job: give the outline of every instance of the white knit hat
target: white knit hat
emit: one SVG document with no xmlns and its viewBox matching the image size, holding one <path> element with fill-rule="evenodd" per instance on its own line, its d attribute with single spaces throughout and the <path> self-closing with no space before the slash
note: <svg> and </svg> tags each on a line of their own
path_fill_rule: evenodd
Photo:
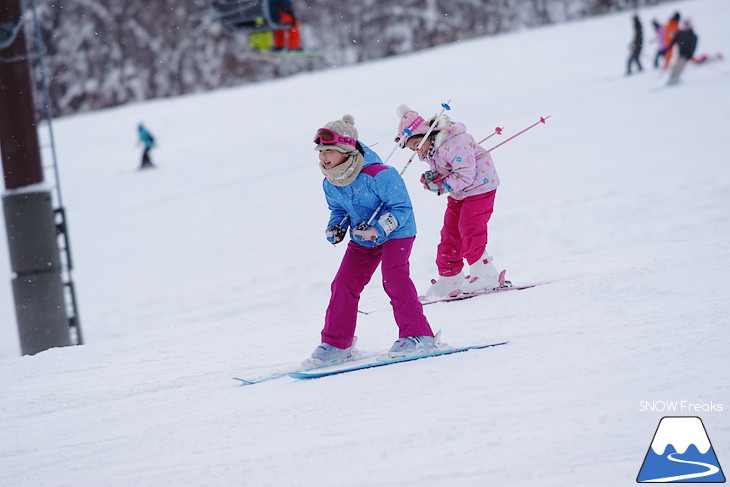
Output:
<svg viewBox="0 0 730 487">
<path fill-rule="evenodd" d="M 350 137 L 357 141 L 359 136 L 357 130 L 354 125 L 354 117 L 349 114 L 344 114 L 342 119 L 329 122 L 323 128 L 331 130 L 337 134 L 343 136 Z M 314 149 L 318 151 L 323 150 L 333 149 L 343 153 L 349 153 L 357 150 L 355 146 L 340 143 L 334 144 L 326 144 L 318 143 Z"/>
</svg>

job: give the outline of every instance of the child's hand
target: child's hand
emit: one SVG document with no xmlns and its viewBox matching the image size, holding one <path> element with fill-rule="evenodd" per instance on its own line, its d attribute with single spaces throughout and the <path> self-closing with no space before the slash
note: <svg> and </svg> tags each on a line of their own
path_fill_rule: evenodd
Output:
<svg viewBox="0 0 730 487">
<path fill-rule="evenodd" d="M 353 234 L 358 240 L 365 241 L 369 240 L 375 242 L 380 235 L 378 231 L 373 227 L 369 226 L 371 227 L 360 228 L 353 230 Z"/>
<path fill-rule="evenodd" d="M 448 193 L 452 190 L 447 184 L 443 182 L 443 177 L 439 174 L 434 171 L 430 170 L 422 174 L 420 181 L 423 184 L 424 188 L 435 193 L 440 196 L 441 194 Z"/>
<path fill-rule="evenodd" d="M 334 226 L 330 227 L 326 230 L 326 237 L 328 241 L 335 245 L 343 240 L 346 234 L 346 230 L 339 225 Z"/>
</svg>

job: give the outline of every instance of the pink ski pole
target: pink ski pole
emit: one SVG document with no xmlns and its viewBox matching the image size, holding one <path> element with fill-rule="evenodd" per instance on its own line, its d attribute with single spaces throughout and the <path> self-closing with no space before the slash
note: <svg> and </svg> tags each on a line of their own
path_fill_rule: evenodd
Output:
<svg viewBox="0 0 730 487">
<path fill-rule="evenodd" d="M 415 149 L 411 152 L 413 153 L 399 174 L 401 176 L 404 174 L 416 155 L 436 126 L 444 112 L 451 109 L 449 104 L 452 100 L 450 99 L 445 103 L 441 103 L 442 109 L 435 117 L 433 121 Z M 372 225 L 372 223 L 376 216 L 384 206 L 385 202 L 381 202 L 367 222 L 368 223 L 361 223 L 360 226 L 363 229 Z M 403 132 L 407 135 L 412 135 L 408 129 L 404 129 Z"/>
<path fill-rule="evenodd" d="M 414 158 L 425 142 L 437 124 L 443 114 L 446 110 L 450 110 L 450 104 L 451 98 L 445 103 L 441 104 L 442 108 L 441 112 L 436 115 L 433 122 L 429 127 L 426 133 L 422 138 L 416 148 L 412 152 L 411 156 L 399 174 L 402 176 L 412 162 Z M 404 129 L 403 132 L 410 136 L 412 134 L 409 129 Z"/>
<path fill-rule="evenodd" d="M 476 143 L 479 145 L 484 142 L 490 138 L 495 135 L 501 135 L 503 130 L 503 127 L 496 127 L 494 132 L 488 136 Z"/>
<path fill-rule="evenodd" d="M 442 109 L 435 117 L 433 122 L 415 150 L 414 149 L 411 156 L 399 174 L 402 176 L 412 162 L 417 152 L 422 146 L 437 124 L 444 112 L 451 109 L 449 104 L 452 100 L 450 99 L 446 102 L 441 104 Z M 363 229 L 371 226 L 374 219 L 384 205 L 382 201 L 370 218 L 367 223 L 362 222 L 357 228 Z M 398 142 L 387 157 L 385 162 L 387 162 L 399 146 Z M 405 127 L 399 135 L 412 135 L 411 131 Z M 340 227 L 345 224 L 350 215 L 346 215 L 337 226 Z"/>
<path fill-rule="evenodd" d="M 520 135 L 536 126 L 541 123 L 545 124 L 547 119 L 550 118 L 550 114 L 546 117 L 540 117 L 539 121 L 533 124 L 512 136 L 491 148 L 486 151 L 490 152 L 499 147 L 510 141 Z"/>
</svg>

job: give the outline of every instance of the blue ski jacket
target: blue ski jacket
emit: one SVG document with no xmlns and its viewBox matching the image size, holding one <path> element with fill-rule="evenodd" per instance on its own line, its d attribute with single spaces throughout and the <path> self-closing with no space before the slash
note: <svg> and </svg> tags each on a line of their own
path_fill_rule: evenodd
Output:
<svg viewBox="0 0 730 487">
<path fill-rule="evenodd" d="M 350 239 L 363 246 L 374 247 L 392 239 L 410 238 L 416 235 L 416 225 L 412 204 L 403 179 L 393 167 L 384 165 L 378 155 L 360 142 L 364 150 L 364 166 L 353 182 L 346 186 L 336 186 L 325 178 L 323 185 L 326 201 L 331 212 L 327 228 L 340 224 L 345 229 L 350 229 Z M 360 223 L 368 221 L 382 201 L 384 205 L 373 221 L 372 225 L 380 235 L 376 241 L 364 241 L 354 237 L 352 232 Z"/>
<path fill-rule="evenodd" d="M 144 144 L 145 148 L 149 149 L 153 148 L 155 144 L 155 140 L 151 133 L 142 125 L 140 124 L 138 127 L 139 140 Z"/>
</svg>

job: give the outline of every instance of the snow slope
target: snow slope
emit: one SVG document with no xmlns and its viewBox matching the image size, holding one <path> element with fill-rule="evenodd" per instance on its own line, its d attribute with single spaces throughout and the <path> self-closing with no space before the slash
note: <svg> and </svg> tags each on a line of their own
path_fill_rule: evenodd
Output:
<svg viewBox="0 0 730 487">
<path fill-rule="evenodd" d="M 68 212 L 85 345 L 19 358 L 7 259 L 0 262 L 0 382 L 0 484 L 11 486 L 324 486 L 565 485 L 632 486 L 663 412 L 641 410 L 640 402 L 679 400 L 695 404 L 724 404 L 724 411 L 674 411 L 673 415 L 701 415 L 721 464 L 730 454 L 728 339 L 730 248 L 730 175 L 727 151 L 730 74 L 729 62 L 687 67 L 682 84 L 669 88 L 651 65 L 654 45 L 648 44 L 642 57 L 646 73 L 623 77 L 631 33 L 629 12 L 595 19 L 456 44 L 396 58 L 211 93 L 152 102 L 62 119 L 55 124 L 64 196 Z M 549 113 L 551 120 L 493 152 L 502 183 L 490 229 L 490 250 L 514 282 L 553 281 L 540 288 L 426 307 L 430 323 L 454 346 L 509 338 L 510 345 L 305 382 L 284 379 L 241 388 L 230 377 L 256 377 L 294 366 L 317 346 L 330 284 L 344 250 L 323 240 L 327 213 L 311 138 L 316 127 L 352 112 L 363 139 L 384 157 L 391 151 L 398 103 L 407 103 L 428 116 L 450 97 L 453 119 L 465 122 L 477 139 L 504 125 L 503 139 Z M 422 291 L 435 273 L 434 254 L 445 200 L 421 189 L 417 179 L 426 166 L 415 162 L 405 175 L 414 202 L 419 231 L 411 261 L 413 279 Z M 696 0 L 661 5 L 640 12 L 647 33 L 653 16 L 665 20 L 675 9 L 693 17 L 702 52 L 730 54 L 730 4 L 724 0 Z M 390 312 L 361 316 L 357 333 L 362 351 L 384 351 L 398 335 Z M 143 120 L 158 137 L 157 170 L 139 173 L 134 127 Z M 363 310 L 388 306 L 377 273 L 361 300 Z M 389 162 L 400 169 L 409 155 L 400 151 Z"/>
</svg>

